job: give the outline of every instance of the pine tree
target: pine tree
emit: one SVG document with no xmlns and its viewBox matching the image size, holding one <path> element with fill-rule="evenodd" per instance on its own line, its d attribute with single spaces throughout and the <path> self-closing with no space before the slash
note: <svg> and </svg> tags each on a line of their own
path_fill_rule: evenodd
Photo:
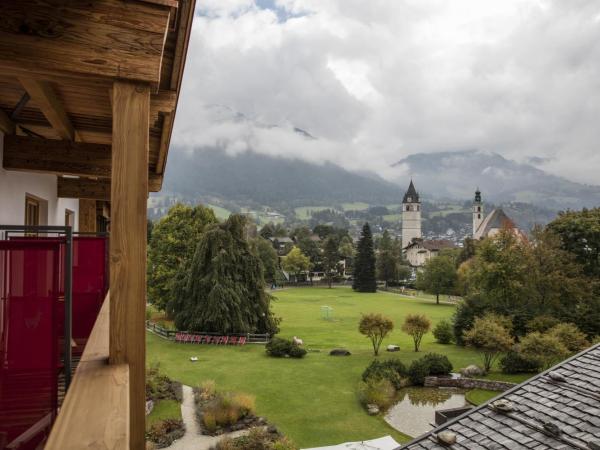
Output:
<svg viewBox="0 0 600 450">
<path fill-rule="evenodd" d="M 376 264 L 372 234 L 369 224 L 365 223 L 362 230 L 360 239 L 357 248 L 357 253 L 354 265 L 354 273 L 353 290 L 360 292 L 376 292 Z"/>
<path fill-rule="evenodd" d="M 187 268 L 180 277 L 175 298 L 170 305 L 177 328 L 181 330 L 227 333 L 276 333 L 278 321 L 273 315 L 270 309 L 270 297 L 265 291 L 261 262 L 244 237 L 245 217 L 233 214 L 226 222 L 210 226 L 200 237 L 195 253 Z"/>
</svg>

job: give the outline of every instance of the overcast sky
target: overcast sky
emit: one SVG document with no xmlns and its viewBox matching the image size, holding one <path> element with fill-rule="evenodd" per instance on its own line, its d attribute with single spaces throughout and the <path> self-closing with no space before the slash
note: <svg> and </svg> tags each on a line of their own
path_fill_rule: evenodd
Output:
<svg viewBox="0 0 600 450">
<path fill-rule="evenodd" d="M 579 182 L 600 184 L 600 0 L 198 0 L 173 143 L 193 147 L 217 147 L 232 153 L 251 149 L 263 153 L 339 163 L 350 169 L 369 169 L 389 177 L 391 164 L 412 153 L 470 149 L 496 152 L 519 161 L 535 160 L 541 168 Z"/>
</svg>

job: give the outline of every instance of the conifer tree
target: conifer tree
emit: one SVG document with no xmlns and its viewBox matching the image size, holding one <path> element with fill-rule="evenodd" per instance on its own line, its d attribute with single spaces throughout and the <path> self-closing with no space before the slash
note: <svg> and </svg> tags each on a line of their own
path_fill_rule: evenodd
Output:
<svg viewBox="0 0 600 450">
<path fill-rule="evenodd" d="M 177 293 L 170 305 L 177 328 L 181 330 L 227 333 L 276 333 L 278 321 L 273 315 L 270 309 L 270 296 L 265 292 L 261 261 L 244 237 L 245 217 L 233 214 L 226 222 L 210 226 L 200 237 L 195 253 L 185 272 L 177 284 Z"/>
<path fill-rule="evenodd" d="M 376 292 L 376 262 L 372 234 L 369 224 L 365 223 L 362 230 L 360 239 L 358 243 L 356 256 L 354 266 L 354 273 L 353 290 L 360 292 Z"/>
</svg>

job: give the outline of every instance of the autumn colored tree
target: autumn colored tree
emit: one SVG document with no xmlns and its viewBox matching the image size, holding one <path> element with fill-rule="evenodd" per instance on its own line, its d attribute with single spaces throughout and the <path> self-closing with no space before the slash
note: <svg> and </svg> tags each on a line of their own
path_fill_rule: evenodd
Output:
<svg viewBox="0 0 600 450">
<path fill-rule="evenodd" d="M 373 314 L 363 314 L 359 323 L 359 332 L 370 339 L 373 347 L 374 355 L 377 356 L 383 339 L 393 330 L 394 325 L 392 320 L 380 314 L 371 313 Z"/>
<path fill-rule="evenodd" d="M 407 315 L 403 324 L 401 328 L 403 332 L 404 332 L 412 337 L 414 344 L 414 351 L 417 352 L 419 351 L 422 339 L 425 334 L 428 333 L 431 327 L 431 321 L 424 315 L 412 314 Z"/>
<path fill-rule="evenodd" d="M 476 318 L 472 327 L 464 333 L 464 342 L 468 345 L 482 352 L 484 363 L 484 368 L 486 372 L 490 371 L 495 361 L 501 354 L 509 351 L 514 343 L 514 340 L 506 326 L 510 319 L 492 314 L 488 314 L 484 316 Z"/>
</svg>

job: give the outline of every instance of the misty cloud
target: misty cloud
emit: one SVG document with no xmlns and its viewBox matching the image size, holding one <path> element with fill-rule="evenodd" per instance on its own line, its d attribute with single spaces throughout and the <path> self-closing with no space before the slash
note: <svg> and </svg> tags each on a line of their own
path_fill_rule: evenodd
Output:
<svg viewBox="0 0 600 450">
<path fill-rule="evenodd" d="M 191 147 L 218 147 L 232 154 L 250 149 L 266 154 L 298 157 L 317 162 L 332 161 L 351 169 L 369 169 L 389 178 L 397 176 L 402 167 L 389 167 L 411 153 L 473 148 L 494 152 L 519 161 L 535 160 L 539 168 L 582 182 L 600 184 L 599 120 L 600 114 L 600 1 L 591 0 L 505 0 L 496 3 L 477 0 L 370 0 L 206 0 L 198 3 L 174 137 L 176 145 Z"/>
</svg>

